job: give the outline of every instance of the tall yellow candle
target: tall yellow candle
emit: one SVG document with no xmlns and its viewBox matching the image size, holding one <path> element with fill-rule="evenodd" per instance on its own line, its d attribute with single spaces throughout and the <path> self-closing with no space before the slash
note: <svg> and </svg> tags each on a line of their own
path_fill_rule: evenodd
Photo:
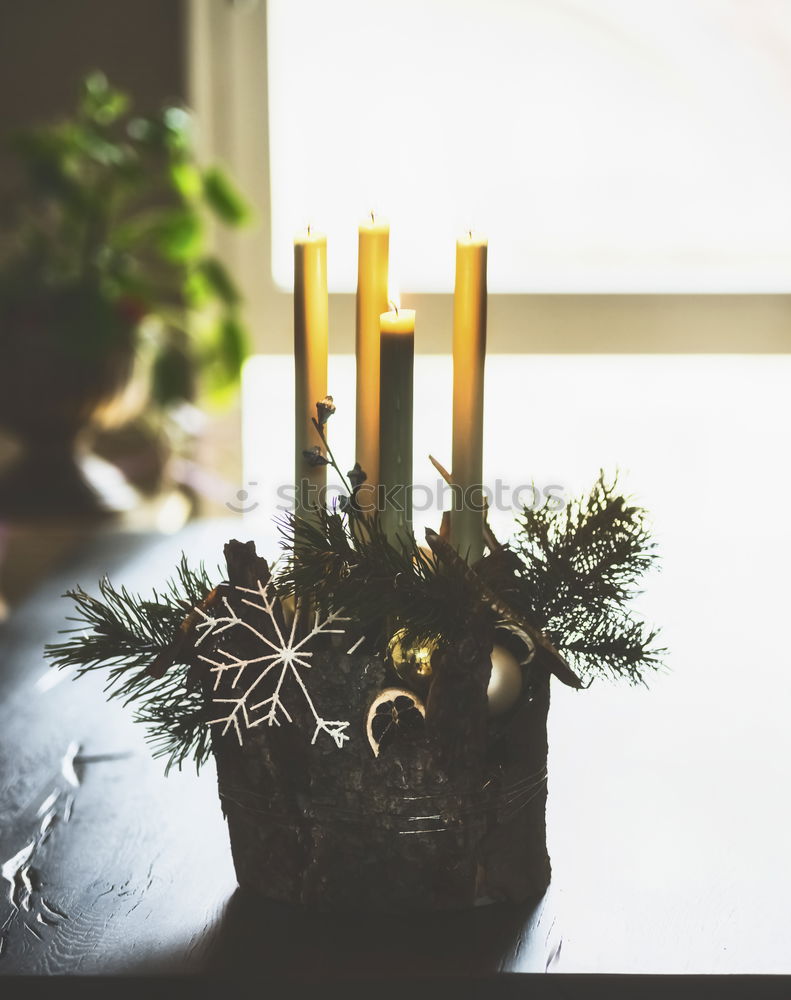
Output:
<svg viewBox="0 0 791 1000">
<path fill-rule="evenodd" d="M 381 343 L 380 368 L 380 484 L 379 495 L 382 527 L 390 540 L 394 542 L 396 534 L 403 535 L 412 528 L 413 420 L 413 387 L 415 310 L 395 309 L 382 315 L 380 319 Z"/>
<path fill-rule="evenodd" d="M 472 564 L 483 556 L 483 427 L 487 308 L 487 242 L 469 233 L 457 241 L 453 331 L 453 412 L 452 477 L 456 493 L 450 522 L 452 543 Z"/>
<path fill-rule="evenodd" d="M 356 443 L 355 456 L 367 475 L 365 491 L 367 495 L 379 480 L 379 408 L 380 378 L 380 316 L 388 310 L 389 224 L 376 218 L 372 211 L 370 218 L 359 226 L 358 259 L 358 277 L 356 307 Z"/>
<path fill-rule="evenodd" d="M 311 506 L 323 501 L 326 488 L 326 467 L 322 465 L 311 466 L 302 453 L 321 443 L 311 420 L 316 416 L 316 403 L 327 396 L 328 340 L 327 244 L 325 235 L 312 232 L 309 226 L 306 233 L 296 237 L 294 247 L 294 345 L 295 367 L 295 461 L 296 511 L 303 514 Z"/>
</svg>

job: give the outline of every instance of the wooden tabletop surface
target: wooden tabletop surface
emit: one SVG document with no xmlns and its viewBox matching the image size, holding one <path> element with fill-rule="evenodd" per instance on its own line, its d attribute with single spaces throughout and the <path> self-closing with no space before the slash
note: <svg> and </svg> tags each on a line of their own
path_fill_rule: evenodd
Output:
<svg viewBox="0 0 791 1000">
<path fill-rule="evenodd" d="M 246 896 L 237 889 L 211 766 L 198 777 L 188 771 L 165 778 L 126 709 L 105 701 L 99 676 L 72 680 L 47 668 L 41 651 L 63 625 L 67 605 L 58 595 L 78 582 L 91 590 L 102 573 L 142 593 L 166 580 L 182 550 L 214 567 L 226 539 L 239 534 L 240 521 L 198 522 L 176 537 L 104 533 L 96 536 L 14 611 L 0 634 L 0 925 L 3 929 L 0 974 L 222 973 L 247 969 L 256 976 L 371 979 L 422 976 L 487 976 L 505 973 L 791 973 L 791 877 L 787 851 L 789 817 L 789 679 L 787 647 L 763 625 L 782 612 L 782 595 L 767 596 L 763 581 L 774 578 L 788 556 L 757 541 L 755 551 L 732 552 L 728 573 L 703 573 L 716 555 L 709 541 L 687 538 L 666 552 L 664 581 L 651 587 L 653 619 L 661 619 L 676 651 L 671 668 L 645 691 L 598 684 L 582 694 L 555 687 L 550 715 L 549 845 L 555 877 L 544 899 L 523 908 L 492 906 L 466 913 L 410 918 L 328 917 Z M 30 880 L 26 906 L 16 911 L 10 904 L 21 873 Z"/>
</svg>

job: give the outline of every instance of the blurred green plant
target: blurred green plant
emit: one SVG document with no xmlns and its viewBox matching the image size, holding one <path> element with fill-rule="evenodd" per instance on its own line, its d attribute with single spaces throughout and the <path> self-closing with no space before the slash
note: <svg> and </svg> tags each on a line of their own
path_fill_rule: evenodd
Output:
<svg viewBox="0 0 791 1000">
<path fill-rule="evenodd" d="M 213 223 L 236 228 L 249 220 L 249 207 L 225 173 L 218 166 L 200 167 L 196 158 L 191 114 L 173 104 L 152 115 L 135 115 L 129 95 L 113 87 L 101 72 L 86 77 L 75 113 L 66 120 L 29 128 L 14 138 L 12 147 L 22 167 L 26 187 L 14 207 L 13 223 L 2 239 L 7 249 L 0 260 L 0 315 L 18 314 L 20 304 L 52 300 L 77 304 L 64 328 L 81 339 L 80 349 L 101 352 L 122 326 L 135 328 L 134 343 L 150 375 L 150 401 L 162 409 L 195 397 L 198 387 L 213 400 L 223 399 L 236 384 L 247 349 L 247 334 L 241 315 L 241 297 L 234 280 L 220 260 L 207 250 Z M 0 341 L 16 336 L 14 330 L 0 330 Z"/>
</svg>

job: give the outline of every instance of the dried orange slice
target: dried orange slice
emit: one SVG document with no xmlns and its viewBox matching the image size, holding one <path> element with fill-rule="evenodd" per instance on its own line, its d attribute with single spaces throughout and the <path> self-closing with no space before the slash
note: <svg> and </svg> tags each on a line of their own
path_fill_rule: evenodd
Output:
<svg viewBox="0 0 791 1000">
<path fill-rule="evenodd" d="M 366 730 L 368 739 L 375 756 L 379 756 L 380 752 L 400 735 L 406 736 L 419 734 L 423 729 L 425 717 L 425 708 L 421 700 L 411 691 L 401 688 L 386 688 L 378 694 L 369 709 Z"/>
</svg>

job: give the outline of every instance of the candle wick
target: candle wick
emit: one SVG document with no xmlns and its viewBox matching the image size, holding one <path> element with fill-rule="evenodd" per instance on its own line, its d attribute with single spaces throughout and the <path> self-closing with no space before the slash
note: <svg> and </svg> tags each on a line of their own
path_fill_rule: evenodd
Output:
<svg viewBox="0 0 791 1000">
<path fill-rule="evenodd" d="M 311 234 L 311 226 L 309 223 L 307 226 L 307 234 L 309 238 Z"/>
<path fill-rule="evenodd" d="M 397 304 L 392 300 L 390 300 L 390 304 L 392 308 L 392 309 L 395 313 L 397 317 L 399 313 L 399 310 Z"/>
<path fill-rule="evenodd" d="M 468 230 L 468 237 L 471 241 L 472 240 L 472 229 Z"/>
<path fill-rule="evenodd" d="M 372 224 L 376 223 L 375 222 L 375 213 L 372 209 L 370 213 Z"/>
</svg>

